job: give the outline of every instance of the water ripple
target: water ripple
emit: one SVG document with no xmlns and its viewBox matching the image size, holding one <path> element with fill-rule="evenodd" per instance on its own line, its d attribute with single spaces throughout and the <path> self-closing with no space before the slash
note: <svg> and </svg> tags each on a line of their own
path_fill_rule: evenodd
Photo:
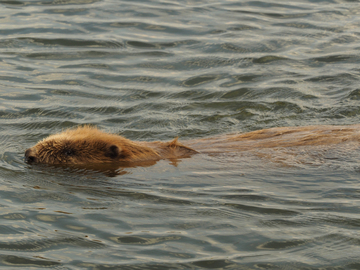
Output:
<svg viewBox="0 0 360 270">
<path fill-rule="evenodd" d="M 25 149 L 49 135 L 80 124 L 94 124 L 107 131 L 123 135 L 134 140 L 170 140 L 179 135 L 181 141 L 279 126 L 296 126 L 326 124 L 358 124 L 359 107 L 358 4 L 352 1 L 299 1 L 288 3 L 277 1 L 155 1 L 65 0 L 35 1 L 7 0 L 0 3 L 0 142 L 0 235 L 0 263 L 3 267 L 113 269 L 320 269 L 358 269 L 359 239 L 357 229 L 359 225 L 359 150 L 357 145 L 349 144 L 331 149 L 322 148 L 263 150 L 235 154 L 197 155 L 190 159 L 162 161 L 143 167 L 120 168 L 92 166 L 71 168 L 27 165 L 23 159 Z"/>
</svg>

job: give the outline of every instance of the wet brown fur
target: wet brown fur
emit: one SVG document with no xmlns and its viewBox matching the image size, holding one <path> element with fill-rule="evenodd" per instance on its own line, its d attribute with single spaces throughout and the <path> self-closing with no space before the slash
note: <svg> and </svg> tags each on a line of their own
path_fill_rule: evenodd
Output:
<svg viewBox="0 0 360 270">
<path fill-rule="evenodd" d="M 154 161 L 162 159 L 173 159 L 189 157 L 197 153 L 214 153 L 235 152 L 266 148 L 285 148 L 318 145 L 337 145 L 346 142 L 359 142 L 360 134 L 360 125 L 352 125 L 350 126 L 324 126 L 290 127 L 274 128 L 255 131 L 238 135 L 227 135 L 210 138 L 189 140 L 185 141 L 186 146 L 178 142 L 177 138 L 170 142 L 135 142 L 118 135 L 106 133 L 99 130 L 95 127 L 85 126 L 67 130 L 61 133 L 49 136 L 32 147 L 25 151 L 25 156 L 28 163 L 65 164 L 77 164 L 125 162 L 129 163 L 147 161 Z"/>
<path fill-rule="evenodd" d="M 106 133 L 94 127 L 84 126 L 74 129 L 70 129 L 58 134 L 52 135 L 44 139 L 31 148 L 25 151 L 25 159 L 30 163 L 63 164 L 76 164 L 99 163 L 122 162 L 137 162 L 153 160 L 168 159 L 190 156 L 196 152 L 196 151 L 179 143 L 176 137 L 172 142 L 153 142 L 149 143 L 143 142 L 135 142 L 118 135 Z"/>
</svg>

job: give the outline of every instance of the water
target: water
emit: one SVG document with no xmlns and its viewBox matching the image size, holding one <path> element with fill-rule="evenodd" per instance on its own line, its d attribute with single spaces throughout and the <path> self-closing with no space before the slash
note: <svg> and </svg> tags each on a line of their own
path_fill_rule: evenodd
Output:
<svg viewBox="0 0 360 270">
<path fill-rule="evenodd" d="M 197 156 L 179 161 L 161 161 L 153 166 L 121 169 L 112 173 L 43 166 L 31 166 L 24 163 L 23 154 L 26 149 L 50 134 L 81 124 L 94 124 L 106 131 L 120 134 L 134 140 L 169 140 L 177 136 L 184 140 L 273 127 L 324 124 L 357 124 L 360 109 L 359 70 L 360 9 L 357 1 L 334 0 L 314 1 L 192 1 L 30 0 L 26 1 L 10 0 L 0 2 L 0 187 L 0 265 L 5 269 L 197 269 L 360 269 L 360 217 L 359 154 L 346 148 L 332 151 L 326 149 L 314 150 L 318 158 L 290 167 L 265 158 L 243 155 Z"/>
</svg>

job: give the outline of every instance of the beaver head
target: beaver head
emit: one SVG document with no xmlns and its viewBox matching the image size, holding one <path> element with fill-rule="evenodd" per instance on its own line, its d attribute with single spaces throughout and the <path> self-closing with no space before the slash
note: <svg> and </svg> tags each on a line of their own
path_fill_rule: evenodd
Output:
<svg viewBox="0 0 360 270">
<path fill-rule="evenodd" d="M 159 159 L 159 154 L 154 150 L 148 147 L 136 143 L 117 135 L 103 132 L 94 127 L 84 126 L 74 129 L 70 129 L 58 134 L 52 135 L 39 142 L 34 146 L 26 150 L 25 155 L 25 159 L 27 163 L 63 164 L 78 164 L 120 162 L 130 162 L 146 160 L 152 160 Z"/>
</svg>

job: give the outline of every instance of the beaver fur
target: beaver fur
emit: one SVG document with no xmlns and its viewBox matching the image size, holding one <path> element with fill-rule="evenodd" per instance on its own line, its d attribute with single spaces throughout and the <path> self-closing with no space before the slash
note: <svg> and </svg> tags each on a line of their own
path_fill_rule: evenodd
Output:
<svg viewBox="0 0 360 270">
<path fill-rule="evenodd" d="M 171 159 L 186 158 L 198 153 L 217 153 L 247 151 L 255 149 L 274 148 L 293 148 L 305 146 L 322 145 L 338 145 L 347 142 L 359 142 L 360 136 L 360 125 L 338 126 L 321 126 L 293 127 L 286 127 L 265 129 L 246 133 L 238 135 L 225 135 L 216 137 L 201 139 L 185 140 L 186 146 L 178 142 L 177 138 L 169 142 L 140 142 L 132 141 L 121 136 L 104 132 L 94 127 L 88 126 L 84 126 L 73 129 L 69 129 L 57 134 L 48 137 L 39 142 L 34 146 L 26 150 L 25 155 L 25 160 L 29 163 L 52 164 L 78 164 L 101 163 L 117 163 L 121 162 L 130 163 L 148 161 L 156 161 L 162 159 Z"/>
<path fill-rule="evenodd" d="M 121 162 L 135 162 L 146 161 L 184 157 L 188 157 L 198 152 L 178 142 L 177 138 L 169 142 L 154 142 L 150 143 L 140 142 L 134 142 L 118 135 L 106 133 L 94 127 L 85 126 L 74 129 L 70 129 L 58 134 L 52 135 L 44 139 L 32 147 L 26 150 L 25 154 L 25 158 L 28 163 L 55 164 L 79 164 L 98 163 Z"/>
</svg>

